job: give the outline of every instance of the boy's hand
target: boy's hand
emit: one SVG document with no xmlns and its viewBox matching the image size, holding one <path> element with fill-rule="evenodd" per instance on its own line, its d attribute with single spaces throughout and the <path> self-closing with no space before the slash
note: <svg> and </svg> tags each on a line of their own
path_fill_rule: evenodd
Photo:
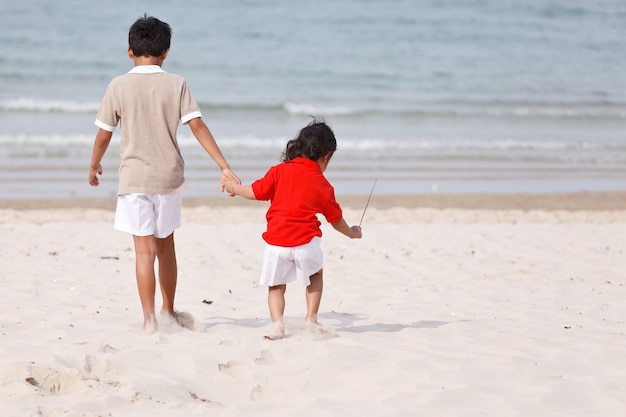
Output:
<svg viewBox="0 0 626 417">
<path fill-rule="evenodd" d="M 232 189 L 232 185 L 237 184 L 241 184 L 241 180 L 228 168 L 222 170 L 222 173 L 220 185 L 220 192 L 223 192 L 225 189 L 229 194 L 229 196 L 233 197 L 235 196 L 228 191 Z"/>
<path fill-rule="evenodd" d="M 102 175 L 102 167 L 100 163 L 96 168 L 90 167 L 89 176 L 89 184 L 92 186 L 98 186 L 99 184 L 99 180 L 97 176 L 98 175 Z"/>
</svg>

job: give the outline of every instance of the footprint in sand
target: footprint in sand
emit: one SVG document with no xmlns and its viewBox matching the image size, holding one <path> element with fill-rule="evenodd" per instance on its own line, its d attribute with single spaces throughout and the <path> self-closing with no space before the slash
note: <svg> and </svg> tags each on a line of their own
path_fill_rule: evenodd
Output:
<svg viewBox="0 0 626 417">
<path fill-rule="evenodd" d="M 100 346 L 99 351 L 105 353 L 115 352 L 117 350 L 108 344 L 104 344 Z"/>
<path fill-rule="evenodd" d="M 271 364 L 276 363 L 276 359 L 274 355 L 271 351 L 267 350 L 262 350 L 260 353 L 259 357 L 256 358 L 255 361 L 258 364 Z"/>
<path fill-rule="evenodd" d="M 235 378 L 239 378 L 246 375 L 252 375 L 253 371 L 251 365 L 242 361 L 232 360 L 225 363 L 219 363 L 218 366 L 219 371 L 226 373 Z"/>
<path fill-rule="evenodd" d="M 29 370 L 30 377 L 24 378 L 26 382 L 44 392 L 53 395 L 64 395 L 79 391 L 85 387 L 84 381 L 79 371 L 74 369 L 70 369 L 62 370 L 58 369 L 32 366 Z"/>
</svg>

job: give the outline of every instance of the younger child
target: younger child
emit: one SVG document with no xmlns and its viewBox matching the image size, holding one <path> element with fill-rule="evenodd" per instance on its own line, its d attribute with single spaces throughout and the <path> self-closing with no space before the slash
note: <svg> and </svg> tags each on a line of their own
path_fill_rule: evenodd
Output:
<svg viewBox="0 0 626 417">
<path fill-rule="evenodd" d="M 321 213 L 336 230 L 351 238 L 362 238 L 360 226 L 349 226 L 343 218 L 341 208 L 335 199 L 333 187 L 323 175 L 336 148 L 336 139 L 330 127 L 319 119 L 314 119 L 309 125 L 302 129 L 296 138 L 288 142 L 280 164 L 271 168 L 264 177 L 246 186 L 232 180 L 225 180 L 226 191 L 232 196 L 239 195 L 248 199 L 272 201 L 266 215 L 268 229 L 263 234 L 266 245 L 260 283 L 269 287 L 268 302 L 271 319 L 273 324 L 269 339 L 279 339 L 285 337 L 284 318 L 286 284 L 297 280 L 296 267 L 302 271 L 306 288 L 306 321 L 309 326 L 318 325 L 317 317 L 323 289 L 323 256 L 320 245 L 322 233 L 316 214 Z"/>
<path fill-rule="evenodd" d="M 178 123 L 188 124 L 194 136 L 221 169 L 221 192 L 226 179 L 233 185 L 240 182 L 230 168 L 208 128 L 202 120 L 199 107 L 182 77 L 165 72 L 161 67 L 169 52 L 172 31 L 169 25 L 153 17 L 143 16 L 130 27 L 128 55 L 135 67 L 128 73 L 115 78 L 110 82 L 96 117 L 96 125 L 100 128 L 95 139 L 88 179 L 91 186 L 99 186 L 98 175 L 102 175 L 101 161 L 117 125 L 121 122 L 120 157 L 118 197 L 114 228 L 133 234 L 136 258 L 136 277 L 144 319 L 144 329 L 149 332 L 156 331 L 155 306 L 155 293 L 156 285 L 155 262 L 158 258 L 158 274 L 163 302 L 161 316 L 168 320 L 178 321 L 174 308 L 174 299 L 177 282 L 177 265 L 173 233 L 181 225 L 181 192 L 185 187 L 184 164 L 176 137 Z"/>
</svg>

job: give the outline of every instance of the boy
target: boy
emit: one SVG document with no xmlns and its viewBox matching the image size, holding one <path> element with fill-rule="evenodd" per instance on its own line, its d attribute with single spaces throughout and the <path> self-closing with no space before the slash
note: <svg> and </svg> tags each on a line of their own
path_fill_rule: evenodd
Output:
<svg viewBox="0 0 626 417">
<path fill-rule="evenodd" d="M 185 188 L 184 165 L 176 137 L 178 123 L 188 124 L 194 136 L 222 170 L 220 188 L 223 192 L 225 180 L 240 182 L 229 166 L 208 128 L 202 120 L 200 109 L 182 77 L 163 71 L 161 67 L 169 52 L 171 37 L 170 25 L 155 18 L 145 15 L 133 24 L 129 31 L 128 57 L 134 62 L 134 68 L 128 73 L 114 78 L 108 86 L 94 124 L 100 128 L 95 139 L 89 174 L 89 185 L 99 186 L 98 175 L 102 175 L 101 161 L 117 124 L 121 121 L 119 184 L 114 229 L 133 234 L 136 257 L 136 277 L 144 318 L 144 330 L 151 333 L 158 329 L 155 314 L 155 259 L 159 261 L 158 275 L 163 301 L 161 316 L 175 321 L 174 299 L 177 281 L 177 266 L 173 233 L 181 224 L 181 191 Z"/>
</svg>

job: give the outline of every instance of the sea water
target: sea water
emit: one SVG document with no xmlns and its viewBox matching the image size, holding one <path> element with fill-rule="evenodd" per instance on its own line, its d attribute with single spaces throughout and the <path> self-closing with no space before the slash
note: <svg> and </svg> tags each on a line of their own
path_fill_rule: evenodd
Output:
<svg viewBox="0 0 626 417">
<path fill-rule="evenodd" d="M 326 173 L 339 194 L 368 193 L 377 177 L 377 193 L 552 192 L 626 190 L 626 2 L 619 0 L 396 0 L 320 0 L 314 1 L 270 0 L 212 1 L 32 0 L 21 2 L 3 2 L 0 25 L 0 198 L 54 198 L 116 195 L 119 130 L 105 156 L 100 188 L 89 187 L 87 181 L 96 112 L 109 80 L 133 68 L 127 53 L 128 27 L 145 12 L 169 23 L 173 30 L 172 47 L 163 69 L 184 76 L 202 109 L 203 117 L 235 172 L 247 183 L 263 175 L 271 165 L 278 163 L 286 142 L 315 116 L 322 116 L 334 129 L 339 145 Z M 179 137 L 189 185 L 188 195 L 217 195 L 220 172 L 184 126 L 180 126 Z"/>
</svg>

